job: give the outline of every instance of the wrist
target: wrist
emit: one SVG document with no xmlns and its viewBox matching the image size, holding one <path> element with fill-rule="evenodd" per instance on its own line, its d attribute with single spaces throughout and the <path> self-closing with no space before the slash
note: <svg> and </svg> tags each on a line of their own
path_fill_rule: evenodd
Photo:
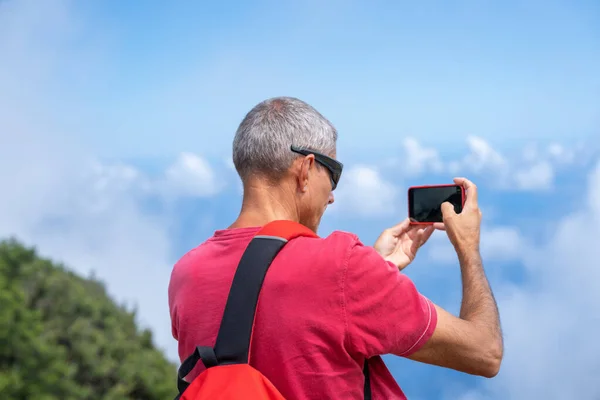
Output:
<svg viewBox="0 0 600 400">
<path fill-rule="evenodd" d="M 474 245 L 460 246 L 456 246 L 456 250 L 458 257 L 461 262 L 476 259 L 474 260 L 480 259 L 480 250 L 478 244 L 472 244 Z"/>
<path fill-rule="evenodd" d="M 405 268 L 410 264 L 411 260 L 399 260 L 395 257 L 392 255 L 388 256 L 382 258 L 387 262 L 392 264 L 398 268 L 401 271 Z"/>
</svg>

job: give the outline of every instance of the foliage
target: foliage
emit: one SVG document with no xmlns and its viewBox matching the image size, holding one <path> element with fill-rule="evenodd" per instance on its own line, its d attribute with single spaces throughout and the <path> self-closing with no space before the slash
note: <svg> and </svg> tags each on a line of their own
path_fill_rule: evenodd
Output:
<svg viewBox="0 0 600 400">
<path fill-rule="evenodd" d="M 153 346 L 151 331 L 137 329 L 134 313 L 116 304 L 108 296 L 102 283 L 94 279 L 85 279 L 52 262 L 37 255 L 35 249 L 27 248 L 13 239 L 0 242 L 0 400 L 61 400 L 98 399 L 115 400 L 120 399 L 161 400 L 174 398 L 176 390 L 175 385 L 176 367 L 167 361 L 162 353 Z"/>
</svg>

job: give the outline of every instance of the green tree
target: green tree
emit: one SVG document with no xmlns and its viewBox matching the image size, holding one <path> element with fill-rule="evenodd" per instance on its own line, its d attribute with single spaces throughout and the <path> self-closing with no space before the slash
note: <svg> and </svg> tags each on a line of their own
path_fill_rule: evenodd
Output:
<svg viewBox="0 0 600 400">
<path fill-rule="evenodd" d="M 161 400 L 174 398 L 176 391 L 175 385 L 176 369 L 153 344 L 151 331 L 139 329 L 135 322 L 135 313 L 111 300 L 102 283 L 93 278 L 85 279 L 69 271 L 63 266 L 38 256 L 35 249 L 26 247 L 13 239 L 0 242 L 0 400 L 62 400 L 97 399 L 116 400 L 120 399 Z"/>
</svg>

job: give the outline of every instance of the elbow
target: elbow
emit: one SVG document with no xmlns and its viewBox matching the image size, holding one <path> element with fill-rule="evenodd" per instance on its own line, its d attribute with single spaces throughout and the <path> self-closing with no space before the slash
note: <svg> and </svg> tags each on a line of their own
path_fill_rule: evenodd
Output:
<svg viewBox="0 0 600 400">
<path fill-rule="evenodd" d="M 480 368 L 479 375 L 487 378 L 493 378 L 499 373 L 503 357 L 503 345 L 501 340 L 498 340 L 493 345 L 488 347 L 484 353 L 482 362 Z"/>
<path fill-rule="evenodd" d="M 501 360 L 495 359 L 488 361 L 485 366 L 480 373 L 480 376 L 487 378 L 493 378 L 498 374 L 500 370 Z"/>
</svg>

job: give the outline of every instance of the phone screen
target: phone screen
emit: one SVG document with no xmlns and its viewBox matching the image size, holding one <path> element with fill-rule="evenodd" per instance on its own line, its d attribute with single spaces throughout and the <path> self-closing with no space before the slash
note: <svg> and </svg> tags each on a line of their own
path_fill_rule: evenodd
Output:
<svg viewBox="0 0 600 400">
<path fill-rule="evenodd" d="M 437 186 L 417 188 L 409 188 L 409 217 L 413 222 L 430 223 L 443 221 L 441 209 L 441 204 L 445 202 L 450 202 L 454 207 L 456 214 L 462 212 L 463 200 L 462 188 L 456 184 L 451 186 Z"/>
</svg>

